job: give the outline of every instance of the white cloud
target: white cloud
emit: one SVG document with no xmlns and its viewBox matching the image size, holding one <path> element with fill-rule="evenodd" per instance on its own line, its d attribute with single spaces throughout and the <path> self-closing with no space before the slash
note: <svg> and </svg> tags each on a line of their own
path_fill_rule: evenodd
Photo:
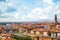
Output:
<svg viewBox="0 0 60 40">
<path fill-rule="evenodd" d="M 4 4 L 4 3 L 1 4 L 2 6 L 0 6 L 0 9 L 1 9 L 4 11 L 7 9 L 7 6 L 9 6 L 9 7 L 15 7 L 15 6 L 18 7 L 18 11 L 13 14 L 5 13 L 4 14 L 1 14 L 1 16 L 11 16 L 14 17 L 14 19 L 11 18 L 0 18 L 1 21 L 34 21 L 34 20 L 40 20 L 40 19 L 50 19 L 50 17 L 51 15 L 49 15 L 53 13 L 53 14 L 59 14 L 60 13 L 59 5 L 58 5 L 59 3 L 57 5 L 53 2 L 53 0 L 43 0 L 44 4 L 47 4 L 47 6 L 46 7 L 40 8 L 40 7 L 36 7 L 31 12 L 27 13 L 27 15 L 21 15 L 21 13 L 24 13 L 20 11 L 20 8 L 21 10 L 26 11 L 26 9 L 29 10 L 28 6 L 26 6 L 24 5 L 24 6 L 22 5 L 21 7 L 20 6 L 19 7 L 14 4 L 14 2 L 9 2 L 8 5 L 7 5 L 7 3 Z M 39 2 L 38 4 L 41 3 Z M 2 6 L 4 6 L 2 7 Z M 3 4 L 3 5 L 2 4 Z M 23 6 L 23 7 L 22 6 Z M 20 13 L 21 12 L 21 13 Z"/>
<path fill-rule="evenodd" d="M 7 3 L 8 6 L 11 7 L 13 6 L 13 3 Z"/>
<path fill-rule="evenodd" d="M 42 11 L 43 9 L 42 8 L 36 8 L 32 10 L 33 11 L 31 12 L 37 14 L 35 13 L 39 14 L 44 12 Z"/>
<path fill-rule="evenodd" d="M 29 21 L 37 20 L 44 19 L 54 19 L 49 17 L 53 16 L 51 15 L 49 15 L 53 13 L 53 15 L 57 14 L 59 14 L 60 13 L 60 9 L 58 9 L 59 7 L 60 6 L 55 4 L 51 1 L 53 0 L 50 0 L 50 2 L 50 3 L 48 3 L 49 1 L 45 0 L 45 2 L 46 2 L 49 4 L 51 4 L 44 8 L 38 8 L 38 7 L 32 10 L 32 12 L 27 15 L 26 15 L 22 17 L 23 21 L 25 20 L 26 22 L 26 20 Z"/>
<path fill-rule="evenodd" d="M 2 2 L 1 4 L 0 2 L 0 9 L 3 13 L 4 12 L 7 10 L 7 6 L 6 3 Z"/>
<path fill-rule="evenodd" d="M 18 14 L 20 13 L 15 13 L 14 16 L 17 20 L 18 19 L 20 15 Z"/>
<path fill-rule="evenodd" d="M 26 21 L 30 21 L 43 19 L 48 19 L 50 18 L 46 15 L 47 11 L 46 12 L 45 14 L 44 11 L 46 10 L 39 8 L 35 8 L 37 9 L 33 9 L 32 12 L 27 15 L 23 16 L 22 18 L 23 22 L 25 20 Z"/>
<path fill-rule="evenodd" d="M 42 1 L 48 4 L 52 4 L 53 2 L 53 0 L 44 0 Z"/>
<path fill-rule="evenodd" d="M 5 16 L 9 17 L 10 15 L 10 17 L 15 15 L 13 14 L 7 13 L 4 13 L 0 15 L 2 16 L 6 17 Z"/>
<path fill-rule="evenodd" d="M 7 16 L 9 14 L 5 13 L 3 14 L 0 15 L 2 16 Z"/>
<path fill-rule="evenodd" d="M 56 14 L 60 14 L 60 10 L 57 10 L 52 13 Z"/>
<path fill-rule="evenodd" d="M 54 6 L 49 5 L 51 6 L 49 6 L 45 8 L 44 9 L 45 12 L 51 12 L 53 7 Z"/>
<path fill-rule="evenodd" d="M 28 7 L 27 6 L 23 6 L 23 9 L 28 9 Z"/>
<path fill-rule="evenodd" d="M 11 18 L 0 18 L 0 22 L 17 22 L 17 20 L 15 18 L 14 20 Z"/>
<path fill-rule="evenodd" d="M 57 13 L 60 13 L 60 10 L 58 10 Z"/>
</svg>

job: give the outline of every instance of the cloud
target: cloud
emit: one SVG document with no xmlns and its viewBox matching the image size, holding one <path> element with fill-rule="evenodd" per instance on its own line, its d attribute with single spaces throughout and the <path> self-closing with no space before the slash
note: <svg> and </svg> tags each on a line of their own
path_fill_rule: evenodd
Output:
<svg viewBox="0 0 60 40">
<path fill-rule="evenodd" d="M 0 3 L 0 12 L 2 12 L 2 14 L 0 16 L 7 17 L 5 18 L 0 18 L 2 22 L 3 21 L 6 20 L 4 21 L 11 21 L 9 20 L 16 21 L 16 20 L 19 21 L 32 21 L 44 19 L 51 19 L 54 17 L 51 18 L 51 16 L 57 14 L 57 15 L 60 14 L 60 5 L 59 7 L 60 3 L 57 3 L 57 4 L 52 1 L 54 0 L 41 0 L 39 1 L 35 0 L 38 1 L 33 5 L 34 4 L 28 5 L 26 4 L 28 4 L 27 1 L 25 2 L 22 1 L 21 3 L 20 0 L 8 0 L 4 3 L 5 2 Z M 24 3 L 25 3 L 25 4 L 24 5 Z M 37 6 L 36 4 L 37 3 Z M 5 20 L 3 20 L 3 19 L 4 19 Z M 14 19 L 15 20 L 13 20 L 13 19 Z"/>
<path fill-rule="evenodd" d="M 2 18 L 16 18 L 14 19 L 18 18 L 14 16 L 16 16 L 15 12 L 14 14 L 12 13 L 2 13 L 0 16 Z"/>
<path fill-rule="evenodd" d="M 53 20 L 55 18 L 51 17 L 56 14 L 58 14 L 56 15 L 60 14 L 59 4 L 58 6 L 58 4 L 60 3 L 56 4 L 52 1 L 54 0 L 50 0 L 46 1 L 48 0 L 43 0 L 43 2 L 48 4 L 48 6 L 43 8 L 39 8 L 41 7 L 37 8 L 39 7 L 33 9 L 31 13 L 29 13 L 21 18 L 23 19 L 21 20 L 26 21 L 31 21 L 44 19 L 49 19 Z M 53 15 L 52 16 L 52 14 L 53 14 Z"/>
<path fill-rule="evenodd" d="M 19 15 L 20 17 L 19 13 L 15 13 L 14 15 L 15 19 L 19 19 Z"/>
<path fill-rule="evenodd" d="M 9 2 L 7 5 L 10 7 L 13 6 L 13 3 Z"/>
<path fill-rule="evenodd" d="M 60 14 L 60 10 L 58 10 L 56 11 L 52 12 L 55 14 Z"/>
<path fill-rule="evenodd" d="M 17 20 L 15 18 L 13 21 L 13 18 L 0 18 L 0 22 L 17 22 Z"/>
<path fill-rule="evenodd" d="M 37 9 L 33 9 L 32 12 L 22 17 L 22 20 L 25 21 L 31 21 L 43 19 L 49 19 L 49 18 L 46 14 L 47 11 L 44 13 L 45 10 L 41 8 L 35 8 Z"/>
<path fill-rule="evenodd" d="M 0 0 L 0 2 L 6 2 L 6 0 Z"/>
<path fill-rule="evenodd" d="M 28 7 L 27 6 L 23 6 L 23 9 L 28 9 Z"/>
<path fill-rule="evenodd" d="M 2 16 L 7 16 L 9 14 L 5 13 L 3 14 L 0 15 Z"/>
<path fill-rule="evenodd" d="M 16 12 L 18 10 L 16 8 L 10 7 L 6 10 L 6 12 L 11 13 L 12 12 Z"/>
<path fill-rule="evenodd" d="M 51 4 L 53 3 L 53 0 L 44 0 L 42 1 L 50 5 Z"/>
</svg>

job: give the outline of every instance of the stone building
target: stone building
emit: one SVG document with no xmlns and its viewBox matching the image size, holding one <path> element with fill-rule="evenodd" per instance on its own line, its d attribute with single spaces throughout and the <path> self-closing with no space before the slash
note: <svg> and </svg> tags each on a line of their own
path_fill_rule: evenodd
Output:
<svg viewBox="0 0 60 40">
<path fill-rule="evenodd" d="M 5 32 L 4 31 L 3 25 L 0 25 L 0 34 Z"/>
<path fill-rule="evenodd" d="M 55 24 L 53 28 L 51 28 L 51 36 L 53 39 L 53 40 L 57 39 L 55 40 L 60 40 L 59 37 L 60 39 L 60 23 L 58 23 L 57 19 L 57 15 L 55 15 Z"/>
</svg>

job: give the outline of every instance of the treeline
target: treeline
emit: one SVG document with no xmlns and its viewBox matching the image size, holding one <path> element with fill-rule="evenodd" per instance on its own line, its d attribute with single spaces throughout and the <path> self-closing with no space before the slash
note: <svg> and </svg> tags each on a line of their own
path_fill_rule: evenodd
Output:
<svg viewBox="0 0 60 40">
<path fill-rule="evenodd" d="M 16 36 L 15 34 L 14 38 L 17 40 L 32 40 L 31 37 L 32 36 Z"/>
</svg>

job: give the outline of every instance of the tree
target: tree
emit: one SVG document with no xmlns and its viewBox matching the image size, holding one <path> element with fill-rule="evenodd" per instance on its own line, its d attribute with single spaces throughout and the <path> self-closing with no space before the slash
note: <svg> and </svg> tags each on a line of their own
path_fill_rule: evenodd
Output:
<svg viewBox="0 0 60 40">
<path fill-rule="evenodd" d="M 26 35 L 25 40 L 32 40 L 31 37 L 32 36 L 27 36 Z"/>
<path fill-rule="evenodd" d="M 52 33 L 48 32 L 48 35 L 51 36 L 51 34 Z"/>
<path fill-rule="evenodd" d="M 15 34 L 14 38 L 17 40 L 32 40 L 31 37 L 32 36 L 16 36 Z"/>
</svg>

